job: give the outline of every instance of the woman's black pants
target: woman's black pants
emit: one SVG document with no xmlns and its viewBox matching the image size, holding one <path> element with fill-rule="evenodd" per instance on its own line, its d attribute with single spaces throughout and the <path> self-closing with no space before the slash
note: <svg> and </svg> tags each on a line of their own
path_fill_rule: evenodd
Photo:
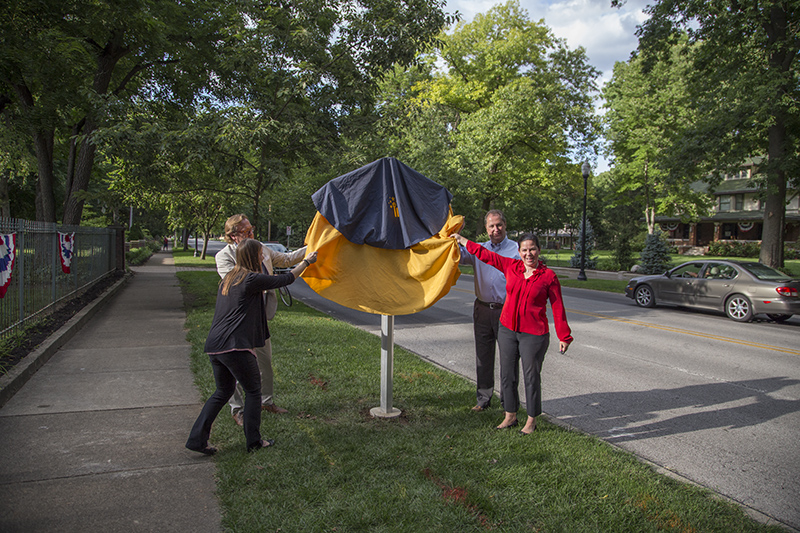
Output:
<svg viewBox="0 0 800 533">
<path fill-rule="evenodd" d="M 233 351 L 209 356 L 216 383 L 216 390 L 206 402 L 190 433 L 186 446 L 191 449 L 201 449 L 207 446 L 212 424 L 235 390 L 236 382 L 240 383 L 245 393 L 245 403 L 243 411 L 243 425 L 248 450 L 260 447 L 261 437 L 260 431 L 261 415 L 261 377 L 256 358 L 253 353 L 246 351 Z"/>
<path fill-rule="evenodd" d="M 542 411 L 541 386 L 541 369 L 549 343 L 549 333 L 538 335 L 512 331 L 501 324 L 499 329 L 498 342 L 500 355 L 501 395 L 503 407 L 506 412 L 517 412 L 520 404 L 518 391 L 519 377 L 519 363 L 521 360 L 525 387 L 526 409 L 528 416 L 538 416 Z"/>
</svg>

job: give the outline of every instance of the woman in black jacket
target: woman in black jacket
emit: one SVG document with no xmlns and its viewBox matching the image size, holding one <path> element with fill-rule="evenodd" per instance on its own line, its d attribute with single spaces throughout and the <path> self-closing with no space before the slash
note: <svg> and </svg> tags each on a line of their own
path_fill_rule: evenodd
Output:
<svg viewBox="0 0 800 533">
<path fill-rule="evenodd" d="M 236 252 L 236 265 L 220 282 L 212 325 L 204 349 L 209 356 L 215 378 L 216 390 L 206 402 L 190 433 L 186 445 L 188 449 L 212 456 L 218 450 L 207 443 L 213 422 L 234 391 L 237 380 L 245 390 L 245 403 L 243 411 L 244 429 L 248 452 L 274 445 L 273 439 L 263 440 L 260 433 L 261 413 L 261 378 L 253 348 L 264 346 L 269 334 L 264 307 L 264 291 L 290 285 L 312 263 L 317 260 L 317 252 L 312 252 L 289 272 L 275 276 L 261 273 L 262 253 L 262 244 L 254 239 L 245 239 L 238 244 Z"/>
</svg>

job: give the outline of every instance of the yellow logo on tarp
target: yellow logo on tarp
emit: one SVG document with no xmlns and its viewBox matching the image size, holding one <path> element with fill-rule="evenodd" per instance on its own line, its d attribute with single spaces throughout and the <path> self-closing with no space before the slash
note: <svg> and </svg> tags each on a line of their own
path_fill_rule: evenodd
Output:
<svg viewBox="0 0 800 533">
<path fill-rule="evenodd" d="M 395 198 L 396 197 L 390 197 L 388 203 L 394 214 L 395 218 L 399 218 L 399 212 Z"/>
</svg>

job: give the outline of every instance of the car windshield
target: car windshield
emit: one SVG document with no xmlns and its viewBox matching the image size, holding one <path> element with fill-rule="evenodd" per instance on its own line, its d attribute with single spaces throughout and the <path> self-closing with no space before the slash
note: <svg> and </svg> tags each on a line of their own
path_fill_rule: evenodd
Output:
<svg viewBox="0 0 800 533">
<path fill-rule="evenodd" d="M 760 263 L 742 263 L 740 266 L 757 278 L 761 280 L 785 280 L 791 277 L 779 271 Z"/>
</svg>

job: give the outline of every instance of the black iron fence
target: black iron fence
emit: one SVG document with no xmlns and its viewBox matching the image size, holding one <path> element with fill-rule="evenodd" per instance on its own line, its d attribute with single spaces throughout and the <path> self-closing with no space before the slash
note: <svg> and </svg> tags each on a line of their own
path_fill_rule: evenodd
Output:
<svg viewBox="0 0 800 533">
<path fill-rule="evenodd" d="M 7 218 L 0 218 L 0 323 L 0 339 L 24 330 L 25 326 L 45 316 L 70 299 L 81 294 L 95 283 L 119 268 L 119 246 L 123 233 L 119 229 L 60 225 L 49 223 Z"/>
</svg>

